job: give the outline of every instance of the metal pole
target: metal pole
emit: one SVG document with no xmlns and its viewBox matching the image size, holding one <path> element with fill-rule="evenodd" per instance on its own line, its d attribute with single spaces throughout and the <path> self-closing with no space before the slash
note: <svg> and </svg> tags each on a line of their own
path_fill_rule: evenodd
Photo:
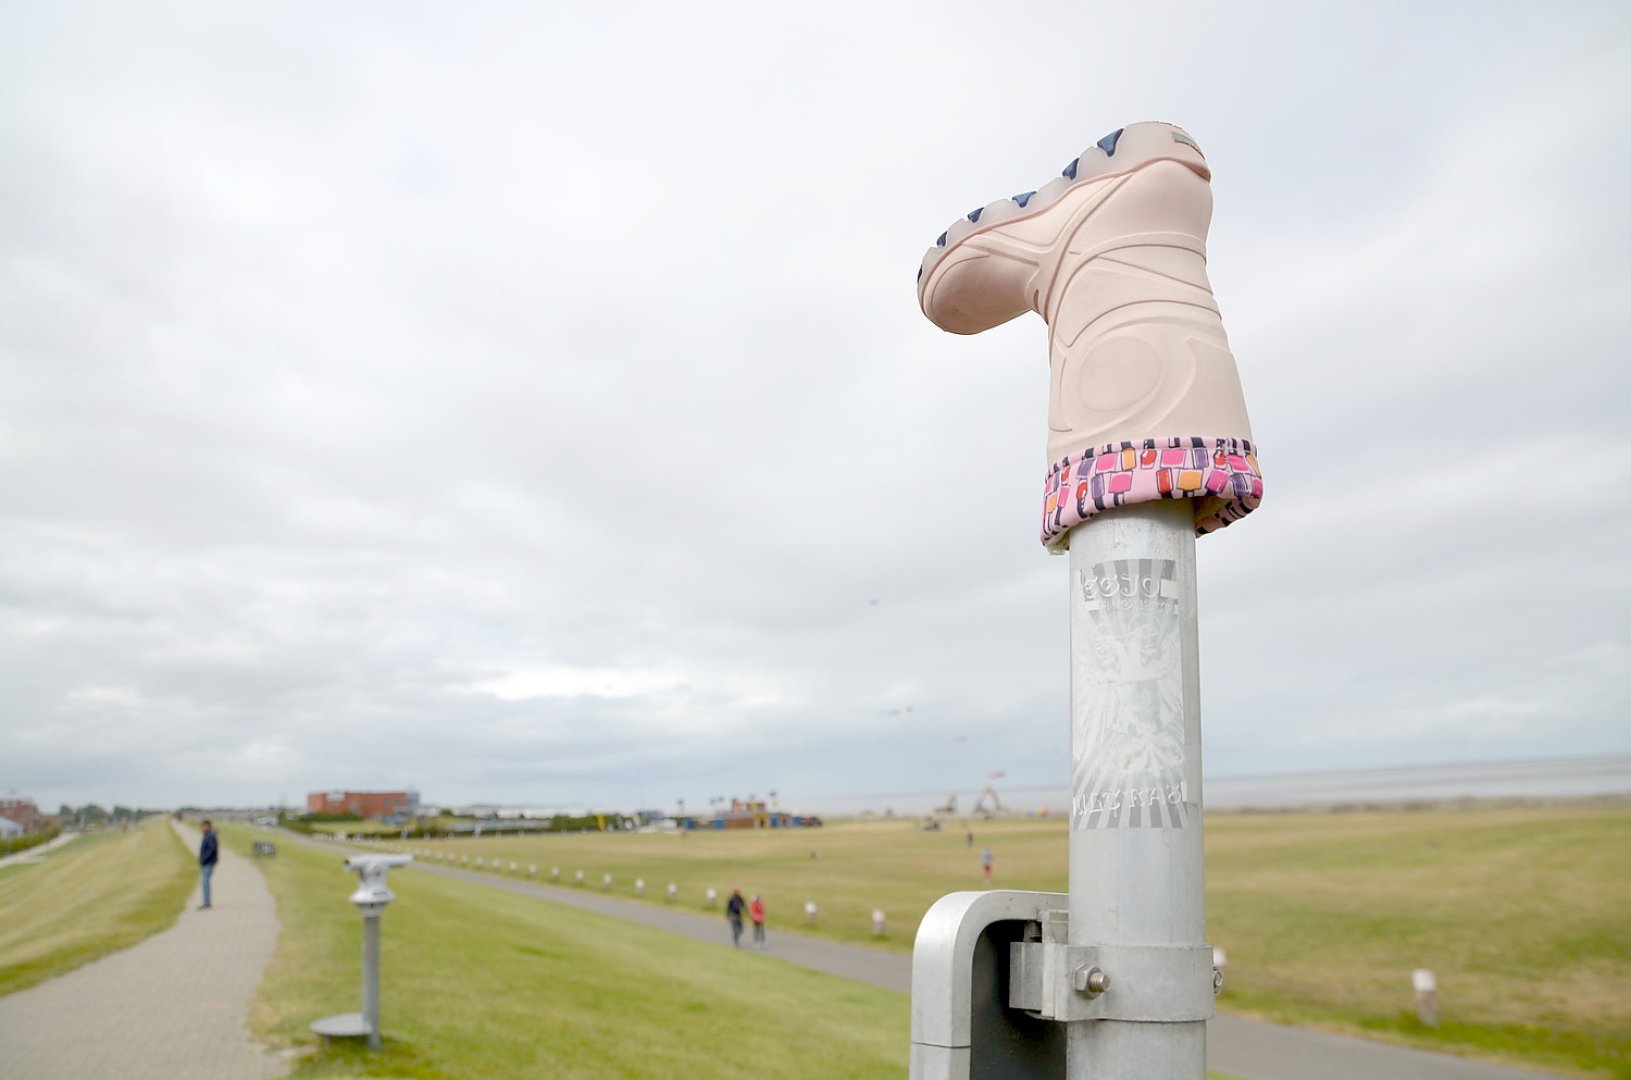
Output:
<svg viewBox="0 0 1631 1080">
<path fill-rule="evenodd" d="M 371 1049 L 380 1049 L 379 999 L 380 935 L 381 912 L 364 912 L 363 994 L 363 1018 L 368 1029 L 367 1042 Z"/>
<path fill-rule="evenodd" d="M 1199 946 L 1204 938 L 1200 709 L 1193 504 L 1182 499 L 1122 506 L 1073 528 L 1069 536 L 1072 805 L 1070 818 L 1068 943 L 1075 946 Z M 1084 1020 L 1067 1024 L 1067 1076 L 1072 1080 L 1109 1077 L 1161 1077 L 1170 1080 L 1205 1080 L 1205 1021 Z M 1108 992 L 1115 993 L 1114 970 Z"/>
</svg>

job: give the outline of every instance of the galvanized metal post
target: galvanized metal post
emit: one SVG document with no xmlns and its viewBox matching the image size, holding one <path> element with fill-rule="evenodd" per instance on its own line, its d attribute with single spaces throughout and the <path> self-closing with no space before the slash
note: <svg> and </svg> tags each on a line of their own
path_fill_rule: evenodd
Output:
<svg viewBox="0 0 1631 1080">
<path fill-rule="evenodd" d="M 380 958 L 380 937 L 381 909 L 364 912 L 363 989 L 363 1017 L 368 1029 L 367 1044 L 373 1050 L 381 1047 L 379 1018 Z"/>
<path fill-rule="evenodd" d="M 1070 813 L 1068 943 L 1089 946 L 1199 947 L 1204 941 L 1200 708 L 1193 504 L 1182 498 L 1116 508 L 1074 528 L 1069 535 L 1072 805 Z M 1205 1022 L 1093 1019 L 1067 1023 L 1067 1076 L 1073 1080 L 1108 1077 L 1161 1077 L 1167 1080 L 1205 1080 Z M 1107 994 L 1116 994 L 1115 970 L 1109 970 Z"/>
</svg>

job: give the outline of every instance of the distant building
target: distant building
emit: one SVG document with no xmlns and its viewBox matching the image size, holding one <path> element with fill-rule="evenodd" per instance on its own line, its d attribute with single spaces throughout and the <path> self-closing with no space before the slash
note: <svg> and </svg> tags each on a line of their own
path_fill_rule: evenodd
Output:
<svg viewBox="0 0 1631 1080">
<path fill-rule="evenodd" d="M 730 810 L 720 810 L 712 822 L 715 829 L 744 829 L 793 827 L 793 815 L 784 811 L 769 809 L 765 801 L 753 800 L 732 800 Z"/>
<path fill-rule="evenodd" d="M 23 833 L 32 833 L 47 827 L 52 823 L 49 817 L 41 814 L 32 799 L 0 799 L 0 818 L 8 819 L 20 826 Z"/>
<path fill-rule="evenodd" d="M 20 823 L 5 817 L 0 817 L 0 839 L 10 839 L 22 836 L 24 831 Z"/>
<path fill-rule="evenodd" d="M 410 790 L 395 792 L 363 792 L 335 791 L 313 792 L 307 795 L 306 813 L 335 815 L 352 814 L 365 819 L 384 820 L 400 820 L 419 816 L 419 794 Z"/>
</svg>

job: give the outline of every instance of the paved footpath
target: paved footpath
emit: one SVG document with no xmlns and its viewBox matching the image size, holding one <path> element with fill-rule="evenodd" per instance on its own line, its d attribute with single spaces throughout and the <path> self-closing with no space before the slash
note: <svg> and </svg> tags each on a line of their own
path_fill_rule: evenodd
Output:
<svg viewBox="0 0 1631 1080">
<path fill-rule="evenodd" d="M 43 856 L 57 848 L 79 838 L 82 834 L 78 832 L 66 832 L 43 844 L 12 855 L 0 858 L 0 867 L 41 861 Z"/>
<path fill-rule="evenodd" d="M 213 904 L 210 910 L 196 910 L 197 889 L 176 925 L 136 945 L 24 991 L 0 998 L 0 1074 L 7 1080 L 245 1080 L 281 1076 L 287 1069 L 282 1059 L 252 1042 L 245 1023 L 249 1006 L 280 932 L 274 902 L 258 869 L 223 846 L 212 884 Z M 197 831 L 175 826 L 193 851 L 199 846 Z"/>
<path fill-rule="evenodd" d="M 1208 1064 L 1211 1069 L 1255 1080 L 1378 1080 L 1532 1080 L 1549 1075 L 1339 1035 L 1220 1014 L 1208 1023 Z M 417 858 L 413 869 L 544 899 L 729 947 L 729 933 L 722 912 L 710 915 L 626 900 L 592 891 L 594 886 L 575 887 L 540 884 L 526 879 L 458 869 Z M 792 934 L 776 934 L 771 922 L 766 954 L 786 961 L 901 992 L 910 992 L 911 966 L 910 957 Z"/>
</svg>

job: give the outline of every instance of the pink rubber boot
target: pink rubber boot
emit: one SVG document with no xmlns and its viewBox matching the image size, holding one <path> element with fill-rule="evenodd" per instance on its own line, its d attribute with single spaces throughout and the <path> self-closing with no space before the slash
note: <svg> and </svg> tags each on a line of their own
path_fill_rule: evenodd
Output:
<svg viewBox="0 0 1631 1080">
<path fill-rule="evenodd" d="M 1193 139 L 1179 128 L 1163 123 L 1138 123 L 1106 136 L 1041 189 L 988 205 L 953 224 L 927 253 L 919 273 L 919 305 L 936 326 L 957 334 L 975 334 L 1034 310 L 1048 323 L 1050 337 L 1049 471 L 1045 488 L 1042 539 L 1050 547 L 1063 548 L 1070 528 L 1105 509 L 1163 498 L 1193 499 L 1197 533 L 1209 532 L 1237 520 L 1259 505 L 1263 488 L 1239 379 L 1205 269 L 1205 243 L 1212 211 L 1209 168 Z"/>
</svg>

